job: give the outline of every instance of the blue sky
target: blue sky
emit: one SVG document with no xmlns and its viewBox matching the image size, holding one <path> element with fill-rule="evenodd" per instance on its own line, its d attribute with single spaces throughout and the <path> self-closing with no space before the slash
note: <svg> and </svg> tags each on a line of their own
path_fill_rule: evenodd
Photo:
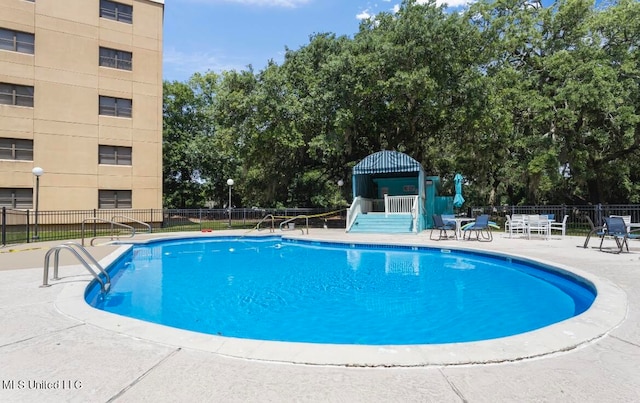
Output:
<svg viewBox="0 0 640 403">
<path fill-rule="evenodd" d="M 357 33 L 360 20 L 383 11 L 391 11 L 400 4 L 400 0 L 165 0 L 164 31 L 164 80 L 186 81 L 195 72 L 241 70 L 252 64 L 255 71 L 261 70 L 271 58 L 281 64 L 286 47 L 296 50 L 309 42 L 309 36 L 315 33 L 331 32 L 340 35 L 352 36 Z M 447 0 L 448 5 L 458 5 L 468 0 Z"/>
</svg>

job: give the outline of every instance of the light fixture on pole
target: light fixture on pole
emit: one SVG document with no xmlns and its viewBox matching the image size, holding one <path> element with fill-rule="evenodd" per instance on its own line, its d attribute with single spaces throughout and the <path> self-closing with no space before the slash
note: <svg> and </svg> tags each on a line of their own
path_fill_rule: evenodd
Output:
<svg viewBox="0 0 640 403">
<path fill-rule="evenodd" d="M 340 178 L 337 182 L 337 184 L 339 188 L 340 204 L 342 204 L 342 196 L 343 198 L 342 188 L 344 185 L 344 181 L 341 179 Z"/>
<path fill-rule="evenodd" d="M 228 225 L 230 229 L 231 227 L 231 195 L 232 187 L 234 184 L 234 180 L 230 178 L 227 180 L 227 184 L 229 187 L 229 198 L 228 205 L 229 223 Z"/>
<path fill-rule="evenodd" d="M 35 213 L 35 226 L 33 238 L 35 240 L 39 239 L 38 228 L 39 206 L 39 179 L 42 174 L 43 176 L 44 170 L 40 167 L 35 167 L 31 170 L 33 174 L 36 178 Z"/>
</svg>

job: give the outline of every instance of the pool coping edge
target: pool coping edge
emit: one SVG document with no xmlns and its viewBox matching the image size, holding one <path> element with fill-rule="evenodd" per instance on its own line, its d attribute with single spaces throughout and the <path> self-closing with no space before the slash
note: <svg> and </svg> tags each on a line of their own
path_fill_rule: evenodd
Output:
<svg viewBox="0 0 640 403">
<path fill-rule="evenodd" d="M 448 246 L 444 248 L 498 256 L 506 256 L 543 264 L 589 281 L 597 289 L 597 296 L 591 307 L 580 315 L 537 330 L 513 336 L 475 342 L 400 346 L 341 345 L 252 340 L 209 335 L 147 322 L 110 313 L 93 308 L 85 302 L 84 296 L 89 280 L 65 283 L 54 303 L 57 310 L 65 315 L 90 325 L 122 335 L 180 348 L 204 351 L 241 359 L 313 365 L 375 367 L 396 367 L 466 365 L 513 362 L 564 353 L 587 345 L 605 336 L 620 325 L 627 317 L 628 303 L 626 293 L 610 281 L 576 268 L 553 262 L 512 253 L 489 251 L 477 248 Z M 103 267 L 107 267 L 131 248 L 130 244 L 120 247 L 99 262 Z M 332 240 L 333 243 L 354 244 L 374 244 L 395 245 L 389 242 L 376 243 Z M 425 246 L 404 241 L 396 245 Z M 306 236 L 304 239 L 320 242 L 327 241 Z M 185 236 L 174 236 L 161 239 L 179 239 Z M 300 239 L 293 236 L 281 236 L 285 238 Z"/>
</svg>

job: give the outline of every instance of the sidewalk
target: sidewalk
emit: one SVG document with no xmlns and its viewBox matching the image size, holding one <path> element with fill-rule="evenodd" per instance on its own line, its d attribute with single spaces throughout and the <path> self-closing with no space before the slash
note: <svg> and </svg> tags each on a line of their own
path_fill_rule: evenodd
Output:
<svg viewBox="0 0 640 403">
<path fill-rule="evenodd" d="M 61 273 L 68 277 L 48 288 L 41 288 L 44 256 L 49 248 L 62 242 L 40 243 L 0 248 L 0 388 L 0 402 L 91 401 L 169 401 L 280 402 L 287 401 L 334 402 L 462 402 L 621 402 L 640 401 L 640 242 L 630 241 L 631 253 L 616 255 L 575 247 L 585 240 L 581 237 L 545 240 L 508 239 L 496 231 L 494 242 L 429 241 L 429 231 L 416 235 L 346 234 L 342 231 L 317 229 L 304 236 L 288 232 L 284 235 L 305 238 L 384 243 L 404 243 L 501 251 L 566 265 L 602 279 L 604 284 L 619 289 L 626 299 L 613 315 L 622 314 L 620 323 L 596 339 L 569 350 L 537 358 L 493 364 L 439 365 L 412 367 L 377 368 L 291 364 L 234 358 L 200 348 L 188 331 L 163 343 L 136 336 L 145 332 L 146 324 L 102 312 L 94 316 L 108 315 L 107 323 L 97 324 L 95 318 L 78 319 L 65 313 L 69 305 L 82 307 L 83 301 L 72 294 L 85 287 L 89 277 L 81 266 L 61 252 Z M 114 245 L 89 248 L 96 259 L 114 259 Z M 540 340 L 522 340 L 523 348 Z M 489 356 L 500 351 L 486 351 Z M 87 306 L 81 309 L 98 312 Z"/>
<path fill-rule="evenodd" d="M 49 249 L 55 246 L 61 245 L 68 241 L 51 241 L 9 245 L 0 248 L 0 271 L 9 270 L 31 268 L 43 268 L 45 255 Z M 86 249 L 99 261 L 118 248 L 114 246 L 86 246 Z M 59 262 L 60 266 L 70 265 L 74 265 L 78 263 L 77 259 L 72 254 L 61 252 L 59 256 L 60 260 Z M 80 244 L 80 240 L 69 240 L 71 241 Z M 53 258 L 51 258 L 51 263 L 53 262 Z"/>
</svg>

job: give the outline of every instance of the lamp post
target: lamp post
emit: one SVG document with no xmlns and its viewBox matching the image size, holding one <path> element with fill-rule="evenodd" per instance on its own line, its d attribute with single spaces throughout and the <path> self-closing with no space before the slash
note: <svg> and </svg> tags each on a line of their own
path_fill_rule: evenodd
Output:
<svg viewBox="0 0 640 403">
<path fill-rule="evenodd" d="M 35 209 L 35 229 L 34 234 L 32 238 L 35 240 L 39 239 L 38 230 L 39 203 L 39 179 L 42 174 L 43 176 L 44 170 L 40 167 L 34 167 L 32 170 L 33 175 L 36 177 L 36 186 Z"/>
<path fill-rule="evenodd" d="M 228 227 L 231 228 L 231 197 L 232 187 L 234 184 L 234 180 L 230 178 L 227 180 L 227 184 L 229 187 L 229 197 L 228 206 L 229 218 L 229 222 Z"/>
</svg>

